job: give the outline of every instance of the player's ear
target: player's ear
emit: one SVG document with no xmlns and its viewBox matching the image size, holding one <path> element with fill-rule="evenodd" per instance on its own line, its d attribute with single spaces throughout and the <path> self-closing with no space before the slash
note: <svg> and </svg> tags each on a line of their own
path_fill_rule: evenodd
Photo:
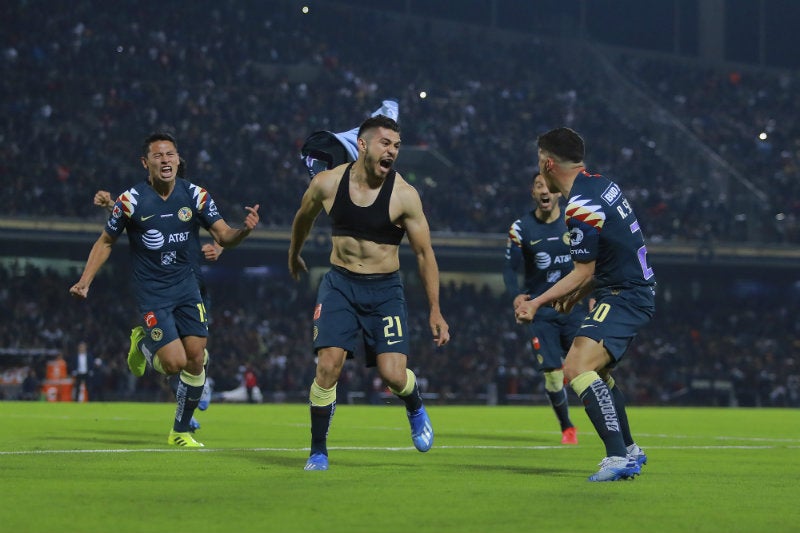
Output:
<svg viewBox="0 0 800 533">
<path fill-rule="evenodd" d="M 141 162 L 143 167 L 146 169 L 148 168 L 146 158 L 144 157 L 140 157 Z"/>
</svg>

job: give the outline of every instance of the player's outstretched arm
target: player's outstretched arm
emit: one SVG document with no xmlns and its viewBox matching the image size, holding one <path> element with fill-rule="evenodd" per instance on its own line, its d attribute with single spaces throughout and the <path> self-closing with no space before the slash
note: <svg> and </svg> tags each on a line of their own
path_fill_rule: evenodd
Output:
<svg viewBox="0 0 800 533">
<path fill-rule="evenodd" d="M 450 341 L 449 326 L 441 312 L 439 301 L 440 286 L 438 264 L 432 246 L 429 226 L 423 210 L 419 195 L 413 187 L 404 183 L 397 191 L 403 204 L 403 223 L 406 230 L 410 246 L 417 259 L 418 269 L 429 304 L 429 323 L 435 344 L 440 347 Z"/>
<path fill-rule="evenodd" d="M 243 223 L 243 228 L 232 228 L 223 220 L 217 220 L 209 229 L 209 231 L 216 242 L 225 248 L 232 248 L 240 244 L 252 231 L 257 225 L 260 219 L 258 212 L 260 205 L 258 204 L 251 206 L 244 206 L 248 212 Z"/>
<path fill-rule="evenodd" d="M 323 171 L 316 175 L 311 181 L 308 188 L 305 192 L 292 223 L 291 238 L 288 254 L 288 268 L 293 279 L 299 280 L 302 273 L 307 273 L 308 269 L 300 253 L 317 217 L 323 208 L 323 200 L 335 192 L 335 188 L 338 184 L 336 173 L 329 171 Z M 340 170 L 339 175 L 344 171 Z"/>
<path fill-rule="evenodd" d="M 89 288 L 98 271 L 110 256 L 112 247 L 116 239 L 104 231 L 103 231 L 93 246 L 91 250 L 82 274 L 80 279 L 71 287 L 69 291 L 71 295 L 77 298 L 84 299 L 88 297 Z"/>
</svg>

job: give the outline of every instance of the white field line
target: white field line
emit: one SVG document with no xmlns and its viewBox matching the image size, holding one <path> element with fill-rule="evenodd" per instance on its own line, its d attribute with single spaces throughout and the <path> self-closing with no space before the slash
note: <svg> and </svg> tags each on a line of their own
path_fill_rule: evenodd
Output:
<svg viewBox="0 0 800 533">
<path fill-rule="evenodd" d="M 101 453 L 114 454 L 137 453 L 174 453 L 197 452 L 202 453 L 225 452 L 308 452 L 310 448 L 255 447 L 257 448 L 210 448 L 194 449 L 172 448 L 122 449 L 81 449 L 59 450 L 34 450 L 0 451 L 0 456 L 21 455 L 78 454 L 96 454 Z M 668 450 L 749 450 L 790 449 L 800 449 L 800 445 L 702 445 L 700 446 L 648 446 L 647 450 L 655 449 Z M 484 445 L 454 446 L 445 445 L 435 447 L 439 449 L 482 450 L 571 450 L 576 448 L 562 445 L 544 446 L 502 446 Z M 343 447 L 329 447 L 328 450 L 343 451 L 386 451 L 390 452 L 415 450 L 413 447 Z"/>
</svg>

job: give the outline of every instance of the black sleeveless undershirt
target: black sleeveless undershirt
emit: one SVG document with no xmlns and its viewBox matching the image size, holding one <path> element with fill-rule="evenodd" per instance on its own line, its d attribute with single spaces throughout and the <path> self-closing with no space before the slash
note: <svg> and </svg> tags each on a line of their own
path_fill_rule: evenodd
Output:
<svg viewBox="0 0 800 533">
<path fill-rule="evenodd" d="M 404 229 L 397 226 L 390 220 L 389 209 L 390 198 L 394 186 L 396 171 L 390 171 L 382 186 L 376 199 L 371 205 L 364 207 L 358 206 L 352 202 L 349 191 L 350 172 L 353 162 L 346 169 L 340 181 L 334 202 L 329 213 L 332 221 L 332 236 L 349 236 L 382 244 L 399 245 L 405 233 Z"/>
</svg>

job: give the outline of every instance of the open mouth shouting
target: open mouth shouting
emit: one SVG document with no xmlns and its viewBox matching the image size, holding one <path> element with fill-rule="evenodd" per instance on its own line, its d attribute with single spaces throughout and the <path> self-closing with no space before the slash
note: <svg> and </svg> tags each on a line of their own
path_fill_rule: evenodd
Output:
<svg viewBox="0 0 800 533">
<path fill-rule="evenodd" d="M 538 203 L 541 209 L 546 210 L 552 209 L 553 201 L 553 196 L 549 193 L 542 193 L 538 198 Z"/>
<path fill-rule="evenodd" d="M 393 161 L 393 158 L 386 157 L 388 158 L 383 158 L 379 160 L 379 165 L 383 170 L 388 172 L 392 168 L 394 160 Z"/>
</svg>

